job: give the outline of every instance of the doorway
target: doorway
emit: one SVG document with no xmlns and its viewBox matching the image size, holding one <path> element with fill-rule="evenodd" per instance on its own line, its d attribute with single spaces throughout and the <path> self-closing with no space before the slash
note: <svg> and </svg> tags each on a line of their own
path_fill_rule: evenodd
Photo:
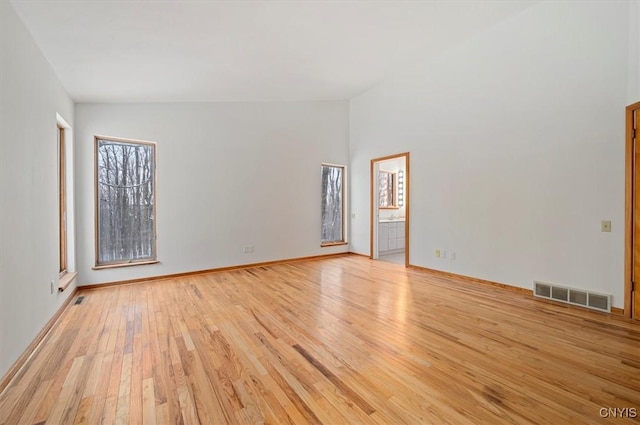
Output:
<svg viewBox="0 0 640 425">
<path fill-rule="evenodd" d="M 638 281 L 640 277 L 640 149 L 637 145 L 637 140 L 640 135 L 638 129 L 640 122 L 640 101 L 626 108 L 625 180 L 625 301 L 624 310 L 625 316 L 640 320 L 640 285 Z"/>
<path fill-rule="evenodd" d="M 409 255 L 410 245 L 409 241 L 410 215 L 410 154 L 407 152 L 371 159 L 370 170 L 370 258 L 376 260 L 386 260 L 409 266 Z"/>
</svg>

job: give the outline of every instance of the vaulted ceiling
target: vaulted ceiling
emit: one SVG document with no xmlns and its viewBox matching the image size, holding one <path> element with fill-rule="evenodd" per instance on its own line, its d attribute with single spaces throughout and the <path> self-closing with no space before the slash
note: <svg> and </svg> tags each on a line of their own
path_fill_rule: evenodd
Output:
<svg viewBox="0 0 640 425">
<path fill-rule="evenodd" d="M 12 0 L 13 5 L 68 92 L 76 102 L 146 102 L 338 100 L 353 97 L 411 64 L 419 57 L 434 55 L 536 3 L 531 1 L 196 1 L 118 1 L 112 0 L 54 1 Z"/>
</svg>

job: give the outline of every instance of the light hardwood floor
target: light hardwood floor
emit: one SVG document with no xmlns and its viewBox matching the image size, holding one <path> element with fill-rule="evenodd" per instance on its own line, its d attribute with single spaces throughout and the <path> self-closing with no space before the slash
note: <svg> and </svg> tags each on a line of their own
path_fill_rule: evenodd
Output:
<svg viewBox="0 0 640 425">
<path fill-rule="evenodd" d="M 539 301 L 518 292 L 434 276 L 424 272 L 356 256 L 349 256 L 82 291 L 83 303 L 69 307 L 30 361 L 0 396 L 0 424 L 245 424 L 569 424 L 638 423 L 640 416 L 640 326 L 623 318 Z M 601 418 L 601 408 L 629 408 L 619 418 Z"/>
</svg>

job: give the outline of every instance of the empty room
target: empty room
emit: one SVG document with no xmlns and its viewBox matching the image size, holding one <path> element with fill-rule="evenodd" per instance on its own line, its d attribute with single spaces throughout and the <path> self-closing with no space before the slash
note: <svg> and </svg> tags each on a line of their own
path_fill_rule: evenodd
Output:
<svg viewBox="0 0 640 425">
<path fill-rule="evenodd" d="M 0 424 L 631 424 L 640 421 L 640 287 L 634 278 L 640 267 L 640 151 L 635 148 L 640 126 L 640 0 L 546 1 L 415 1 L 1 0 L 0 5 Z"/>
</svg>

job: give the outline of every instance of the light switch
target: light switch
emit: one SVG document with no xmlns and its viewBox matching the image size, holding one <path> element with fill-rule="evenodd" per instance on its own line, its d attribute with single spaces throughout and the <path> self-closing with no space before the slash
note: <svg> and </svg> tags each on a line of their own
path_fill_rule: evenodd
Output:
<svg viewBox="0 0 640 425">
<path fill-rule="evenodd" d="M 611 221 L 609 220 L 605 220 L 601 221 L 601 232 L 611 232 Z"/>
</svg>

